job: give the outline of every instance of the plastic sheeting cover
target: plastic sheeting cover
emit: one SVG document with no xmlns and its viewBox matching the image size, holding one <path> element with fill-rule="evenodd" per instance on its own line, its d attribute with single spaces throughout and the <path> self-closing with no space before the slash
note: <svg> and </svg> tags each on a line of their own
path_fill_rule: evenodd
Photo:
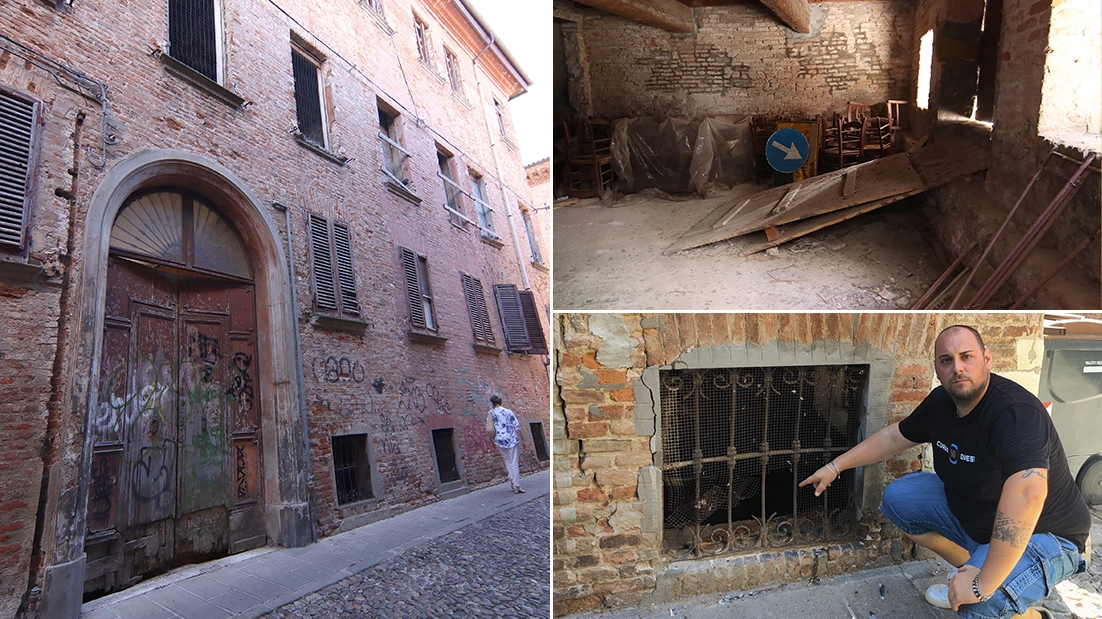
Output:
<svg viewBox="0 0 1102 619">
<path fill-rule="evenodd" d="M 711 185 L 731 186 L 753 180 L 755 173 L 750 116 L 720 116 L 700 119 L 671 117 L 619 119 L 615 121 L 611 145 L 614 168 L 618 176 L 626 181 L 629 193 L 653 187 L 671 193 L 693 192 L 703 196 Z"/>
</svg>

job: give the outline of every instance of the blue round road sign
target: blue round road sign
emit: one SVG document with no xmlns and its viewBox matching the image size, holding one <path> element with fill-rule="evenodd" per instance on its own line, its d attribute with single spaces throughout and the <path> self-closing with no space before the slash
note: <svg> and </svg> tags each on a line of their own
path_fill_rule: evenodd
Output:
<svg viewBox="0 0 1102 619">
<path fill-rule="evenodd" d="M 783 128 L 774 132 L 768 139 L 766 146 L 766 157 L 768 162 L 773 169 L 782 173 L 791 173 L 803 166 L 808 157 L 809 149 L 806 137 L 800 132 L 793 128 Z"/>
</svg>

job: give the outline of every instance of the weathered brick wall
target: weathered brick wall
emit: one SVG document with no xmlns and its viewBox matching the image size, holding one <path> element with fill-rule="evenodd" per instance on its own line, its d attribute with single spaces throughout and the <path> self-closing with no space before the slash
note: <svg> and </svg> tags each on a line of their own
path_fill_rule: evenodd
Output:
<svg viewBox="0 0 1102 619">
<path fill-rule="evenodd" d="M 553 560 L 556 615 L 606 606 L 636 603 L 650 595 L 670 597 L 754 586 L 770 581 L 802 577 L 816 559 L 809 551 L 790 556 L 788 551 L 703 564 L 672 564 L 660 554 L 662 531 L 661 476 L 654 464 L 656 422 L 644 374 L 678 361 L 690 367 L 723 367 L 818 362 L 873 364 L 867 425 L 869 433 L 907 416 L 935 385 L 932 361 L 934 339 L 943 327 L 959 323 L 977 325 L 994 356 L 995 370 L 1036 389 L 1041 359 L 1041 314 L 609 314 L 562 314 L 556 317 L 556 396 L 554 403 L 554 449 Z M 835 573 L 876 560 L 898 560 L 906 550 L 888 526 L 880 536 L 879 494 L 888 481 L 921 467 L 920 451 L 916 449 L 865 470 L 863 521 L 876 536 L 872 542 L 840 546 L 827 556 L 818 574 Z M 695 573 L 690 584 L 684 574 Z"/>
<path fill-rule="evenodd" d="M 991 163 L 981 184 L 985 194 L 977 193 L 975 181 L 962 180 L 932 192 L 926 210 L 940 241 L 956 256 L 977 239 L 984 248 L 992 235 L 1000 226 L 1055 143 L 1038 134 L 1052 4 L 1046 0 L 1007 0 L 1004 4 L 999 49 L 993 122 L 990 133 L 980 131 L 972 137 L 982 142 L 990 138 Z M 1097 175 L 1089 172 L 1085 183 L 1041 241 L 992 302 L 992 307 L 1009 307 L 1076 246 L 1098 228 L 1101 197 Z M 1096 241 L 1083 251 L 1056 281 L 1033 296 L 1023 308 L 1092 309 L 1102 303 L 1098 289 L 1102 276 L 1100 246 Z M 1076 169 L 1076 164 L 1053 157 L 1013 218 L 1012 224 L 996 246 L 989 261 L 994 265 L 1003 260 Z M 959 96 L 952 93 L 953 64 L 962 60 L 941 55 L 974 56 L 974 51 L 962 50 L 960 42 L 941 43 L 935 38 L 930 110 L 916 114 L 916 131 L 918 135 L 944 133 L 936 124 L 939 112 L 948 117 Z M 932 27 L 939 38 L 947 25 L 960 27 L 975 23 L 982 15 L 982 3 L 919 0 L 916 11 L 914 45 Z M 1081 161 L 1087 152 L 1082 148 L 1062 147 L 1060 151 Z M 1057 25 L 1057 36 L 1068 27 Z M 914 74 L 918 74 L 916 52 Z"/>
<path fill-rule="evenodd" d="M 433 498 L 436 485 L 431 429 L 452 427 L 467 485 L 476 486 L 506 477 L 500 456 L 484 435 L 483 423 L 490 393 L 500 393 L 522 421 L 522 471 L 537 469 L 528 422 L 541 422 L 549 434 L 548 379 L 543 357 L 476 353 L 459 272 L 481 278 L 498 347 L 505 345 L 495 306 L 493 284 L 523 284 L 522 266 L 527 269 L 540 308 L 549 303 L 548 277 L 528 263 L 526 234 L 516 199 L 531 200 L 510 119 L 507 139 L 500 139 L 491 98 L 508 107 L 508 94 L 481 69 L 476 77 L 470 62 L 482 47 L 449 31 L 423 1 L 388 0 L 386 18 L 394 36 L 356 1 L 322 4 L 293 0 L 278 3 L 294 20 L 266 1 L 221 3 L 225 28 L 225 86 L 252 103 L 237 110 L 168 72 L 153 52 L 168 39 L 165 2 L 120 3 L 94 0 L 54 9 L 36 0 L 0 3 L 0 30 L 20 44 L 107 85 L 111 133 L 119 141 L 108 148 L 105 168 L 93 168 L 88 158 L 100 158 L 99 105 L 58 86 L 49 72 L 7 52 L 0 52 L 0 84 L 42 98 L 45 106 L 29 255 L 4 258 L 32 263 L 31 269 L 0 264 L 0 315 L 11 328 L 0 340 L 0 378 L 0 409 L 0 617 L 11 616 L 26 590 L 45 450 L 55 496 L 41 520 L 45 564 L 71 557 L 73 510 L 80 482 L 83 411 L 73 380 L 87 385 L 88 359 L 78 359 L 77 338 L 67 334 L 95 321 L 71 306 L 62 316 L 60 364 L 54 368 L 64 270 L 75 286 L 82 276 L 84 227 L 91 197 L 112 167 L 140 152 L 163 148 L 195 153 L 221 164 L 242 180 L 265 209 L 275 201 L 290 207 L 290 230 L 277 208 L 267 212 L 281 236 L 275 243 L 293 247 L 313 479 L 311 490 L 319 534 L 329 534 L 346 521 L 359 523 L 371 509 L 385 515 Z M 367 330 L 361 334 L 315 327 L 306 212 L 350 223 L 356 282 Z M 352 158 L 342 167 L 298 145 L 288 132 L 296 123 L 290 48 L 292 31 L 327 59 L 322 69 L 328 108 L 329 151 Z M 369 434 L 383 493 L 378 502 L 343 509 L 335 503 L 330 436 L 352 432 Z M 437 162 L 437 144 L 455 154 L 460 184 L 466 184 L 468 168 L 484 176 L 501 248 L 482 242 L 476 229 L 455 227 L 449 220 Z M 414 343 L 408 337 L 408 310 L 397 248 L 401 244 L 427 255 L 443 346 Z M 417 207 L 385 189 L 376 97 L 399 109 L 410 164 L 410 188 L 424 200 Z M 435 67 L 419 63 L 413 31 L 414 10 L 430 25 Z M 444 66 L 444 44 L 460 58 L 464 94 L 453 94 Z M 56 443 L 44 445 L 48 407 L 60 422 Z M 11 270 L 41 278 L 35 285 L 10 280 Z M 461 210 L 477 220 L 473 203 L 464 199 Z M 516 255 L 508 212 L 523 253 Z M 489 144 L 496 143 L 500 169 Z"/>
<path fill-rule="evenodd" d="M 739 113 L 764 114 L 823 114 L 845 108 L 847 101 L 877 102 L 908 98 L 914 8 L 910 2 L 881 1 L 812 4 L 812 33 L 803 36 L 787 28 L 769 11 L 757 4 L 694 9 L 698 32 L 689 35 L 675 34 L 605 13 L 587 10 L 582 24 L 593 102 L 592 115 L 599 117 L 633 117 L 653 115 L 689 116 Z"/>
</svg>

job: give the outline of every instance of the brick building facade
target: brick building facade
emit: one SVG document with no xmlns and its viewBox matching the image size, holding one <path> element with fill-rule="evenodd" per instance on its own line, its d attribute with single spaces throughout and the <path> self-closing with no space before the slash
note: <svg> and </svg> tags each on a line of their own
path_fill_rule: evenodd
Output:
<svg viewBox="0 0 1102 619">
<path fill-rule="evenodd" d="M 500 457 L 482 427 L 489 396 L 499 392 L 521 420 L 522 472 L 547 466 L 548 386 L 546 332 L 550 304 L 545 243 L 511 125 L 508 104 L 530 81 L 481 17 L 464 0 L 159 0 L 135 3 L 16 0 L 0 8 L 0 285 L 0 433 L 0 616 L 76 617 L 85 594 L 124 588 L 157 570 L 268 544 L 295 546 L 505 477 Z"/>
<path fill-rule="evenodd" d="M 835 575 L 864 566 L 890 564 L 911 556 L 915 548 L 877 511 L 884 486 L 891 480 L 922 467 L 924 455 L 918 448 L 883 463 L 842 474 L 840 489 L 819 499 L 793 485 L 865 436 L 908 415 L 936 384 L 932 358 L 935 337 L 952 323 L 976 325 L 994 357 L 994 371 L 1037 391 L 1042 355 L 1042 314 L 698 314 L 558 314 L 555 323 L 556 393 L 553 403 L 554 470 L 553 537 L 554 613 L 559 614 L 757 587 L 767 583 Z M 731 503 L 708 488 L 743 488 Z"/>
</svg>

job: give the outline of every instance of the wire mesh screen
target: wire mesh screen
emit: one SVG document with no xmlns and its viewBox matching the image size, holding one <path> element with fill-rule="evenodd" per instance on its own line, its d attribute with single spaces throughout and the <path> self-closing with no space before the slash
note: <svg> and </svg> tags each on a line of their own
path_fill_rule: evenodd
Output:
<svg viewBox="0 0 1102 619">
<path fill-rule="evenodd" d="M 698 556 L 851 537 L 855 533 L 854 472 L 847 471 L 817 498 L 812 487 L 798 488 L 799 482 L 858 442 L 860 422 L 864 411 L 868 366 L 804 366 L 782 367 L 663 371 L 660 375 L 661 390 L 665 551 L 675 556 Z"/>
<path fill-rule="evenodd" d="M 217 64 L 217 50 L 214 0 L 169 0 L 169 52 L 172 57 L 214 81 L 218 81 Z"/>
</svg>

